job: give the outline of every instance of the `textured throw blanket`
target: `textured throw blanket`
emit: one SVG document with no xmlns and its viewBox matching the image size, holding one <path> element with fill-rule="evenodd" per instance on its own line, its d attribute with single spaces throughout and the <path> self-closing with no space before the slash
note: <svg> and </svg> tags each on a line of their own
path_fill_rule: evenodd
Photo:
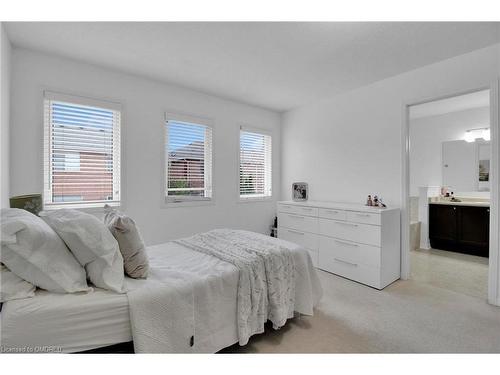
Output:
<svg viewBox="0 0 500 375">
<path fill-rule="evenodd" d="M 295 301 L 295 267 L 291 251 L 274 239 L 259 234 L 246 231 L 226 229 L 220 229 L 198 234 L 175 242 L 194 250 L 205 253 L 232 264 L 238 268 L 239 274 L 237 307 L 238 311 L 238 323 L 239 345 L 246 345 L 251 335 L 264 332 L 264 325 L 267 320 L 272 321 L 274 329 L 282 327 L 288 319 L 293 317 Z"/>
<path fill-rule="evenodd" d="M 165 269 L 153 270 L 149 280 L 136 279 L 130 282 L 128 294 L 130 315 L 135 353 L 186 353 L 195 352 L 194 342 L 195 328 L 195 313 L 194 288 L 199 287 L 194 282 L 187 279 L 188 275 Z"/>
</svg>

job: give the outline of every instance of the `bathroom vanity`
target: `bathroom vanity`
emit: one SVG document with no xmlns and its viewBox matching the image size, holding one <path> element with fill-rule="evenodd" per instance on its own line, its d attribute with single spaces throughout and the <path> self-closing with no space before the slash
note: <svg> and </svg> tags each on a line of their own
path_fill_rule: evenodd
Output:
<svg viewBox="0 0 500 375">
<path fill-rule="evenodd" d="M 489 217 L 490 213 L 489 202 L 471 201 L 454 202 L 441 200 L 429 202 L 429 233 L 430 243 L 432 248 L 452 251 L 485 257 L 489 256 Z"/>
<path fill-rule="evenodd" d="M 472 143 L 461 140 L 442 142 L 442 186 L 447 187 L 450 192 L 455 191 L 458 200 L 439 196 L 429 199 L 428 203 L 429 237 L 431 248 L 446 250 L 485 257 L 489 257 L 489 226 L 490 208 L 489 204 L 491 147 L 488 141 L 476 140 Z"/>
</svg>

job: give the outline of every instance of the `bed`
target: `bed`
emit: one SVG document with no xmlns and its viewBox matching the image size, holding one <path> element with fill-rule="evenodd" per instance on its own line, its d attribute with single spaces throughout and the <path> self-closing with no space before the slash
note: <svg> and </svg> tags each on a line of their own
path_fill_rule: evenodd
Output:
<svg viewBox="0 0 500 375">
<path fill-rule="evenodd" d="M 69 353 L 80 352 L 132 341 L 133 337 L 133 330 L 131 326 L 129 298 L 127 294 L 120 294 L 95 288 L 93 293 L 83 294 L 57 294 L 39 290 L 33 298 L 10 301 L 4 304 L 1 313 L 1 343 L 4 348 L 18 348 L 21 352 L 25 347 L 33 348 L 37 351 L 53 351 Z M 137 280 L 126 278 L 126 286 L 128 290 L 139 290 L 161 280 L 162 270 L 171 270 L 209 286 L 210 293 L 199 293 L 195 297 L 198 305 L 203 306 L 203 315 L 196 318 L 194 322 L 197 335 L 203 338 L 203 342 L 198 343 L 197 352 L 206 352 L 213 353 L 238 342 L 237 317 L 237 291 L 239 270 L 233 265 L 208 254 L 193 250 L 176 242 L 169 242 L 147 248 L 151 268 L 149 280 Z M 312 316 L 314 306 L 319 302 L 322 292 L 320 283 L 308 252 L 297 245 L 276 239 L 277 243 L 284 245 L 291 251 L 295 265 L 295 312 Z"/>
</svg>

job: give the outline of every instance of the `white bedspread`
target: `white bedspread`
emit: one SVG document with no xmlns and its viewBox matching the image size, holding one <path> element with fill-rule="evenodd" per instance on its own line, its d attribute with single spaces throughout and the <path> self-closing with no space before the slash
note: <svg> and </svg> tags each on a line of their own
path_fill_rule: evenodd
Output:
<svg viewBox="0 0 500 375">
<path fill-rule="evenodd" d="M 193 351 L 194 327 L 194 303 L 193 282 L 186 279 L 186 274 L 167 270 L 154 270 L 149 276 L 149 281 L 145 282 L 143 286 L 128 292 L 130 317 L 135 353 L 187 353 Z"/>
<path fill-rule="evenodd" d="M 82 295 L 74 294 L 57 294 L 40 291 L 33 298 L 6 302 L 1 313 L 1 345 L 8 347 L 36 347 L 44 345 L 59 347 L 64 352 L 81 351 L 131 340 L 131 330 L 129 320 L 129 306 L 127 295 L 95 290 L 94 293 Z M 195 251 L 173 242 L 151 246 L 147 249 L 151 267 L 150 276 L 147 280 L 134 280 L 126 277 L 126 285 L 130 295 L 134 290 L 159 281 L 164 282 L 176 272 L 184 277 L 190 279 L 194 302 L 194 344 L 193 348 L 184 340 L 185 352 L 195 352 L 213 353 L 238 342 L 237 313 L 237 290 L 239 275 L 238 269 L 233 265 L 206 254 Z M 305 315 L 312 315 L 314 306 L 319 302 L 322 292 L 318 276 L 307 251 L 297 245 L 281 240 L 275 240 L 285 244 L 291 249 L 295 266 L 295 311 Z M 173 322 L 168 319 L 161 321 L 162 329 Z M 167 335 L 167 343 L 171 339 Z"/>
<path fill-rule="evenodd" d="M 261 234 L 240 230 L 218 229 L 204 233 L 200 233 L 193 236 L 176 241 L 178 243 L 194 250 L 213 256 L 230 263 L 237 267 L 239 272 L 237 311 L 239 341 L 240 345 L 246 345 L 251 335 L 264 332 L 264 323 L 269 319 L 273 324 L 274 329 L 278 329 L 284 325 L 288 319 L 293 317 L 295 304 L 295 268 L 292 253 L 286 245 L 270 237 Z"/>
</svg>

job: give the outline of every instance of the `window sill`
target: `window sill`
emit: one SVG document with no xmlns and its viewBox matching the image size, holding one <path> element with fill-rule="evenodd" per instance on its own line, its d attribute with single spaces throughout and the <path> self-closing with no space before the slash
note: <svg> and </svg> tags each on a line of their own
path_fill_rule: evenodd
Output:
<svg viewBox="0 0 500 375">
<path fill-rule="evenodd" d="M 269 202 L 273 201 L 273 197 L 271 196 L 267 196 L 269 197 L 257 197 L 241 198 L 241 196 L 238 202 L 239 203 L 244 203 L 261 202 Z"/>
<path fill-rule="evenodd" d="M 101 211 L 103 210 L 106 204 L 114 208 L 120 209 L 121 205 L 121 202 L 111 201 L 110 202 L 79 204 L 51 204 L 43 206 L 43 211 L 51 211 L 61 209 L 73 209 L 92 212 Z"/>
<path fill-rule="evenodd" d="M 215 204 L 213 199 L 208 199 L 206 200 L 196 200 L 166 201 L 163 203 L 162 208 L 168 208 L 187 207 L 208 206 L 214 205 Z"/>
</svg>

